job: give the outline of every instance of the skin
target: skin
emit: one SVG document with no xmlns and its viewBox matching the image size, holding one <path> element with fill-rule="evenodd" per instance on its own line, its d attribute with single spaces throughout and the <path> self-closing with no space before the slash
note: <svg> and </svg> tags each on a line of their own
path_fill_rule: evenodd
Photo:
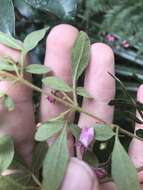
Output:
<svg viewBox="0 0 143 190">
<path fill-rule="evenodd" d="M 14 99 L 16 103 L 16 107 L 14 111 L 10 112 L 7 112 L 4 107 L 1 100 L 0 105 L 0 124 L 1 122 L 0 134 L 6 133 L 11 135 L 14 139 L 16 147 L 27 163 L 30 167 L 31 161 L 31 154 L 34 144 L 35 121 L 33 109 L 32 94 L 32 90 L 20 84 L 13 84 L 9 81 L 0 81 L 0 91 L 4 91 Z M 107 72 L 114 74 L 114 55 L 110 47 L 101 43 L 92 44 L 91 51 L 91 57 L 90 62 L 86 70 L 84 85 L 88 92 L 93 96 L 93 100 L 83 99 L 83 108 L 101 118 L 107 122 L 112 123 L 113 118 L 114 108 L 107 105 L 110 100 L 114 98 L 115 92 L 115 81 Z M 53 28 L 47 38 L 45 60 L 44 64 L 52 69 L 52 75 L 62 78 L 71 85 L 71 51 L 79 32 L 77 29 L 70 25 L 62 24 Z M 82 161 L 75 158 L 71 157 L 65 177 L 60 190 L 79 190 L 117 190 L 115 184 L 109 183 L 99 186 L 97 178 L 90 167 Z M 65 106 L 58 103 L 54 104 L 49 103 L 49 102 L 44 95 L 41 96 L 40 115 L 40 121 L 45 121 L 57 115 L 65 110 Z M 142 151 L 143 147 L 143 143 L 137 140 L 133 139 L 129 149 L 129 154 L 136 167 L 143 166 L 143 155 Z M 20 56 L 18 52 L 2 45 L 0 45 L 0 56 L 10 56 L 13 60 L 18 61 Z M 81 113 L 78 124 L 82 128 L 91 126 L 96 121 Z M 69 133 L 68 138 L 70 156 L 73 155 L 73 138 Z M 143 102 L 143 86 L 140 86 L 137 97 L 139 101 Z M 143 172 L 139 172 L 139 179 L 140 183 L 143 179 Z M 136 125 L 135 130 L 143 127 L 142 125 Z M 24 77 L 30 81 L 32 77 L 28 75 Z M 45 87 L 42 88 L 47 91 L 50 90 Z M 70 120 L 72 120 L 71 116 Z"/>
</svg>

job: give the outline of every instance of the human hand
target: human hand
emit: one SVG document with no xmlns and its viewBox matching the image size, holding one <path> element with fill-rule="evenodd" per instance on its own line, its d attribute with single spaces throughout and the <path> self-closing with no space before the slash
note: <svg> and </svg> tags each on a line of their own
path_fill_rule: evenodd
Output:
<svg viewBox="0 0 143 190">
<path fill-rule="evenodd" d="M 109 76 L 108 72 L 114 74 L 114 56 L 112 50 L 107 45 L 100 43 L 92 44 L 91 53 L 91 60 L 86 72 L 84 86 L 94 99 L 92 100 L 85 99 L 83 102 L 83 108 L 87 111 L 92 113 L 101 118 L 108 123 L 112 123 L 114 107 L 108 106 L 109 101 L 114 98 L 115 92 L 115 82 L 113 78 Z M 0 133 L 8 133 L 14 138 L 17 149 L 29 165 L 31 164 L 31 158 L 34 142 L 35 123 L 32 98 L 32 89 L 21 84 L 13 84 L 9 81 L 2 81 L 0 84 L 0 91 L 4 91 L 13 98 L 16 103 L 16 106 L 15 110 L 11 112 L 7 112 L 1 103 L 0 105 L 1 125 Z M 66 25 L 59 25 L 52 30 L 48 36 L 46 46 L 45 65 L 51 68 L 54 75 L 64 79 L 67 83 L 72 84 L 71 73 L 71 50 L 78 35 L 78 30 L 72 26 Z M 71 158 L 63 184 L 61 188 L 63 190 L 72 190 L 76 189 L 89 190 L 93 189 L 96 190 L 116 190 L 115 184 L 109 183 L 99 186 L 97 178 L 90 167 L 85 163 L 75 158 Z M 64 106 L 57 102 L 53 104 L 49 102 L 46 96 L 42 95 L 40 109 L 40 116 L 41 122 L 46 121 L 58 115 L 66 109 Z M 138 167 L 142 166 L 143 159 L 142 150 L 142 142 L 134 139 L 131 144 L 129 153 L 135 165 Z M 0 46 L 0 56 L 10 56 L 13 60 L 18 61 L 20 56 L 18 52 L 1 45 Z M 89 127 L 95 123 L 95 120 L 81 113 L 78 124 L 82 128 Z M 73 149 L 73 138 L 69 134 L 69 148 L 70 154 L 74 156 Z M 142 92 L 143 94 L 143 87 L 141 86 L 138 92 L 138 99 L 143 102 Z M 142 172 L 140 172 L 139 178 L 142 182 Z M 30 80 L 31 76 L 27 75 L 25 77 Z M 139 125 L 136 125 L 136 128 L 143 127 Z M 45 92 L 49 90 L 44 87 Z"/>
</svg>

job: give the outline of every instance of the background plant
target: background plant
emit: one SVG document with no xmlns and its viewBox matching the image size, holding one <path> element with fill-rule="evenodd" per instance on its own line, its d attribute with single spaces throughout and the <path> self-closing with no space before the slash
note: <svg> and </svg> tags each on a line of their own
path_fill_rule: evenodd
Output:
<svg viewBox="0 0 143 190">
<path fill-rule="evenodd" d="M 116 55 L 116 73 L 119 78 L 123 81 L 126 87 L 135 98 L 136 96 L 136 91 L 142 80 L 142 64 L 143 66 L 142 57 L 142 30 L 143 26 L 142 21 L 143 16 L 142 15 L 143 3 L 141 0 L 137 1 L 121 0 L 117 1 L 111 0 L 88 0 L 90 1 L 79 0 L 79 6 L 77 16 L 76 18 L 78 22 L 78 26 L 85 29 L 94 42 L 98 41 L 102 41 L 109 44 L 113 49 Z M 121 125 L 128 126 L 132 126 L 129 128 L 133 128 L 134 123 L 132 123 L 127 115 L 126 119 L 121 112 L 125 111 L 125 106 L 116 106 L 117 111 L 115 115 L 117 122 L 125 121 Z M 118 92 L 117 90 L 117 95 L 120 99 L 122 97 L 121 92 L 120 86 L 117 86 Z M 113 38 L 108 38 L 108 34 L 113 36 Z M 128 46 L 126 46 L 126 42 L 128 42 Z"/>
</svg>

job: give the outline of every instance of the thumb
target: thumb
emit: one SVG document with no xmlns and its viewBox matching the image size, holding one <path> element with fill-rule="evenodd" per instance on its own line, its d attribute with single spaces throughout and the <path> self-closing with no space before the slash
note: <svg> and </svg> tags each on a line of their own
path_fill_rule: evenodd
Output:
<svg viewBox="0 0 143 190">
<path fill-rule="evenodd" d="M 143 142 L 137 139 L 133 139 L 130 145 L 129 149 L 129 153 L 130 157 L 134 164 L 136 168 L 139 168 L 143 166 Z M 138 90 L 137 95 L 137 100 L 141 102 L 142 104 L 143 102 L 143 85 L 141 85 Z M 143 124 L 137 124 L 136 122 L 135 128 L 135 132 L 139 129 L 143 129 Z M 142 182 L 143 182 L 143 170 L 139 172 L 139 181 Z M 137 117 L 141 119 L 139 115 L 139 113 L 137 113 Z"/>
<path fill-rule="evenodd" d="M 76 190 L 74 189 L 81 190 L 99 190 L 98 182 L 96 176 L 95 176 L 93 171 L 92 170 L 85 162 L 81 161 L 76 158 L 71 158 L 69 164 L 65 177 L 61 190 Z"/>
</svg>

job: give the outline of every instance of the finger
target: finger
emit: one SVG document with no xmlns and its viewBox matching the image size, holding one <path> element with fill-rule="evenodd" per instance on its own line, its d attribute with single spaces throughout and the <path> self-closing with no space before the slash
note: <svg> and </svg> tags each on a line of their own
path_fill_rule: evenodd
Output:
<svg viewBox="0 0 143 190">
<path fill-rule="evenodd" d="M 143 142 L 139 140 L 135 139 L 134 138 L 131 142 L 129 149 L 129 154 L 131 159 L 135 165 L 137 169 L 138 168 L 143 167 Z M 143 85 L 141 85 L 138 90 L 137 95 L 137 100 L 143 103 Z M 136 131 L 136 130 L 141 129 L 143 129 L 143 124 L 137 124 L 136 122 L 135 129 L 135 133 Z M 139 172 L 139 181 L 142 182 L 143 182 L 143 170 Z M 139 115 L 139 113 L 137 113 L 137 117 L 138 117 L 142 120 Z"/>
<path fill-rule="evenodd" d="M 28 87 L 24 85 L 17 83 L 15 84 L 17 85 L 12 85 L 12 82 L 8 81 L 9 82 L 5 81 L 0 81 L 1 89 L 1 91 L 6 89 L 6 90 L 9 94 L 16 102 L 28 100 L 32 98 L 32 90 Z M 18 62 L 20 58 L 20 52 L 17 51 L 9 48 L 1 44 L 0 45 L 0 57 L 10 57 L 13 61 Z M 28 80 L 31 80 L 31 75 L 29 75 L 25 74 L 25 78 Z M 27 64 L 27 62 L 24 63 Z M 12 87 L 12 91 L 11 89 Z"/>
<path fill-rule="evenodd" d="M 93 98 L 94 99 L 84 99 L 83 104 L 83 109 L 97 116 L 103 120 L 108 123 L 112 123 L 113 117 L 114 109 L 115 108 L 108 105 L 109 101 L 114 98 L 115 94 L 115 81 L 108 73 L 114 74 L 114 56 L 113 52 L 110 47 L 104 44 L 100 43 L 95 43 L 97 44 L 92 45 L 91 52 L 91 61 L 86 71 L 85 77 L 84 86 L 89 93 Z M 90 127 L 98 121 L 82 113 L 80 116 L 79 123 L 78 125 L 82 128 L 86 127 Z M 101 189 L 104 190 L 116 190 L 115 185 L 112 183 L 107 183 L 103 185 L 101 185 Z"/>
<path fill-rule="evenodd" d="M 49 35 L 48 35 L 46 48 L 45 65 L 51 68 L 53 75 L 63 79 L 69 84 L 72 84 L 71 71 L 71 51 L 73 47 L 78 34 L 78 30 L 72 26 L 66 24 L 62 24 L 53 28 Z M 55 104 L 51 104 L 47 99 L 47 97 L 43 95 L 41 99 L 41 117 L 42 121 L 44 121 L 57 116 L 62 112 L 66 110 L 67 108 L 61 104 L 56 102 Z M 49 90 L 45 87 L 44 86 L 44 90 L 49 92 Z"/>
<path fill-rule="evenodd" d="M 85 88 L 93 98 L 94 99 L 84 99 L 82 108 L 88 112 L 89 112 L 100 118 L 106 122 L 111 123 L 113 118 L 114 107 L 108 105 L 109 101 L 114 98 L 115 92 L 115 81 L 108 73 L 108 72 L 114 74 L 114 56 L 113 52 L 110 47 L 104 44 L 100 43 L 95 43 L 97 44 L 92 45 L 91 52 L 91 61 L 86 71 L 85 79 L 84 84 Z M 81 113 L 79 121 L 79 125 L 81 128 L 86 127 L 90 127 L 97 122 L 92 118 L 82 113 Z"/>
<path fill-rule="evenodd" d="M 115 184 L 116 183 L 110 182 L 106 183 L 100 185 L 100 190 L 117 190 L 117 188 Z"/>
<path fill-rule="evenodd" d="M 99 190 L 98 182 L 96 177 L 91 169 L 87 164 L 82 161 L 79 160 L 75 158 L 71 158 L 71 160 L 70 160 L 66 175 L 65 174 L 65 179 L 62 186 L 61 190 L 76 190 L 74 189 L 81 190 Z"/>
<path fill-rule="evenodd" d="M 51 68 L 52 72 L 53 75 L 63 79 L 65 79 L 63 80 L 69 84 L 72 84 L 71 71 L 71 51 L 74 45 L 76 39 L 78 35 L 78 30 L 72 26 L 66 24 L 62 24 L 53 28 L 49 35 L 48 35 L 46 47 L 45 65 Z M 61 113 L 68 109 L 68 108 L 64 106 L 64 105 L 57 102 L 54 104 L 49 102 L 46 95 L 42 95 L 41 100 L 40 113 L 41 117 L 41 121 L 47 121 L 47 120 L 57 116 Z M 70 135 L 69 136 L 69 144 L 70 148 L 72 147 L 73 141 Z M 48 88 L 44 87 L 44 91 L 49 92 L 51 91 Z"/>
<path fill-rule="evenodd" d="M 0 99 L 0 125 L 1 123 L 0 134 L 1 134 L 5 133 L 11 135 L 13 138 L 17 149 L 23 157 L 28 164 L 30 165 L 33 146 L 33 138 L 35 126 L 34 121 L 34 116 L 32 98 L 32 90 L 24 85 L 17 82 L 15 84 L 10 81 L 0 81 L 0 92 L 3 92 L 11 96 L 15 103 L 15 109 L 12 111 L 7 111 L 3 105 L 2 99 Z M 0 45 L 0 57 L 5 57 L 5 56 L 9 57 L 15 61 L 16 62 L 18 62 L 20 57 L 20 53 L 18 51 L 14 50 L 2 45 Z M 31 79 L 31 75 L 26 75 L 26 80 Z"/>
</svg>

